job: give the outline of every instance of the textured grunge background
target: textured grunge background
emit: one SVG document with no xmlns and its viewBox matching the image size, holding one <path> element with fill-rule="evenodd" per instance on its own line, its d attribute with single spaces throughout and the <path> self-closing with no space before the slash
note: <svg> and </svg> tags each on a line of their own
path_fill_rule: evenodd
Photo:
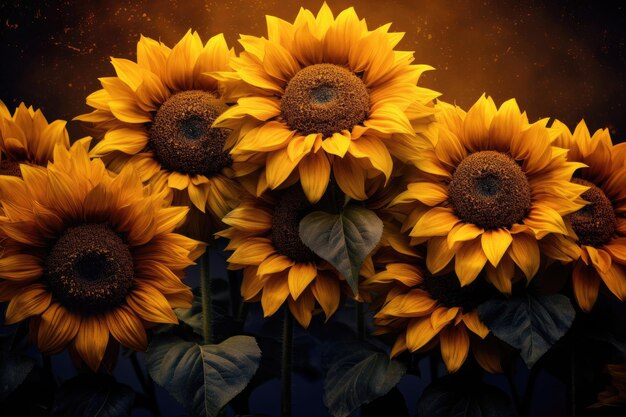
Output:
<svg viewBox="0 0 626 417">
<path fill-rule="evenodd" d="M 557 117 L 573 127 L 583 116 L 592 130 L 609 126 L 616 142 L 626 139 L 626 8 L 590 0 L 436 0 L 328 0 L 335 13 L 354 4 L 360 17 L 366 17 L 371 28 L 392 21 L 394 30 L 407 32 L 399 48 L 416 51 L 416 62 L 430 64 L 437 69 L 423 77 L 423 85 L 443 92 L 443 99 L 467 107 L 486 91 L 499 103 L 514 96 L 533 121 L 545 117 Z M 88 110 L 84 98 L 99 87 L 97 77 L 114 75 L 109 56 L 135 59 L 136 43 L 140 34 L 159 39 L 171 46 L 190 28 L 197 30 L 204 41 L 217 32 L 224 32 L 228 43 L 235 46 L 239 33 L 264 35 L 266 31 L 264 14 L 273 14 L 291 21 L 301 6 L 318 11 L 321 0 L 224 0 L 218 1 L 168 0 L 143 0 L 132 2 L 105 0 L 85 2 L 61 1 L 5 1 L 0 3 L 0 99 L 12 108 L 22 101 L 43 109 L 48 119 L 69 119 Z M 565 387 L 548 374 L 541 374 L 535 393 L 532 415 L 550 417 L 565 415 Z M 321 402 L 321 380 L 309 380 L 296 376 L 295 407 L 307 416 L 328 416 Z M 278 381 L 272 381 L 252 396 L 252 409 L 260 413 L 277 414 Z M 413 378 L 399 386 L 407 398 L 408 409 L 412 411 L 426 382 Z M 181 415 L 184 411 L 163 390 L 157 392 L 164 415 Z M 54 358 L 55 373 L 65 379 L 74 373 L 66 354 Z M 115 373 L 118 379 L 139 388 L 127 361 L 121 361 Z M 77 123 L 69 123 L 74 138 L 86 134 Z M 504 377 L 494 377 L 490 382 L 505 386 Z M 519 369 L 520 382 L 525 381 L 527 371 Z M 135 417 L 150 415 L 137 410 Z"/>
<path fill-rule="evenodd" d="M 500 0 L 357 0 L 329 0 L 329 6 L 337 11 L 354 4 L 360 17 L 366 17 L 371 28 L 392 21 L 394 30 L 407 32 L 399 48 L 416 51 L 416 62 L 430 64 L 437 69 L 424 77 L 423 84 L 442 92 L 445 100 L 468 107 L 483 91 L 493 96 L 497 103 L 514 96 L 533 121 L 542 117 L 556 117 L 573 126 L 583 116 L 592 130 L 607 126 L 621 139 L 626 135 L 626 14 L 624 8 L 607 2 L 586 0 L 546 0 L 524 1 Z M 49 118 L 70 118 L 86 110 L 84 96 L 100 87 L 96 77 L 113 75 L 109 56 L 135 59 L 136 42 L 140 34 L 157 38 L 172 46 L 189 28 L 197 29 L 204 40 L 216 32 L 224 32 L 230 45 L 235 45 L 239 33 L 266 34 L 264 14 L 272 14 L 291 20 L 301 5 L 318 11 L 321 0 L 284 1 L 236 0 L 212 1 L 174 0 L 143 0 L 132 2 L 103 0 L 90 2 L 56 1 L 6 1 L 0 4 L 0 98 L 10 106 L 22 100 L 43 108 Z"/>
</svg>

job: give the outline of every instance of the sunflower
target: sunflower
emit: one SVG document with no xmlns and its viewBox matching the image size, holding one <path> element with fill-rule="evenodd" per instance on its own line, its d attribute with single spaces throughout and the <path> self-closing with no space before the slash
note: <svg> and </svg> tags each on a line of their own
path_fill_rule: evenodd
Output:
<svg viewBox="0 0 626 417">
<path fill-rule="evenodd" d="M 597 402 L 589 408 L 596 408 L 609 406 L 614 407 L 626 407 L 626 364 L 607 364 L 607 370 L 611 378 L 610 383 L 602 392 L 598 393 Z"/>
<path fill-rule="evenodd" d="M 309 10 L 301 9 L 293 24 L 272 16 L 267 16 L 268 38 L 243 35 L 239 39 L 245 51 L 230 61 L 235 73 L 220 72 L 213 75 L 224 82 L 236 85 L 241 98 L 217 119 L 214 126 L 233 129 L 231 155 L 235 161 L 247 162 L 261 156 L 264 163 L 258 176 L 257 195 L 267 190 L 293 185 L 299 181 L 309 201 L 316 203 L 325 192 L 331 172 L 342 190 L 353 199 L 366 200 L 366 181 L 382 175 L 388 182 L 393 166 L 393 157 L 404 161 L 431 140 L 435 140 L 432 123 L 434 111 L 431 101 L 440 94 L 417 85 L 422 72 L 433 68 L 425 65 L 412 65 L 414 52 L 394 50 L 404 33 L 389 32 L 390 24 L 369 31 L 364 19 L 360 21 L 353 8 L 346 9 L 335 18 L 325 2 L 316 16 Z"/>
<path fill-rule="evenodd" d="M 143 186 L 140 177 L 130 164 L 113 178 L 100 160 L 89 160 L 88 141 L 79 141 L 69 151 L 60 145 L 54 149 L 55 162 L 45 168 L 21 165 L 23 179 L 10 176 L 0 176 L 0 187 L 10 190 L 1 201 L 4 215 L 0 217 L 0 238 L 4 244 L 0 262 L 0 301 L 9 301 L 6 313 L 6 324 L 13 324 L 30 318 L 31 335 L 43 353 L 52 355 L 67 347 L 93 370 L 98 371 L 108 346 L 117 346 L 116 341 L 129 348 L 142 351 L 147 347 L 146 327 L 161 323 L 178 323 L 172 308 L 191 306 L 192 291 L 180 281 L 185 268 L 204 251 L 201 243 L 171 232 L 184 218 L 189 209 L 185 207 L 167 207 L 162 203 L 163 195 Z"/>
<path fill-rule="evenodd" d="M 0 100 L 0 175 L 6 175 L 21 176 L 19 164 L 46 166 L 53 158 L 54 146 L 59 145 L 69 148 L 69 139 L 65 121 L 57 120 L 49 124 L 41 111 L 21 103 L 12 116 L 3 102 Z"/>
<path fill-rule="evenodd" d="M 265 317 L 272 316 L 286 301 L 292 314 L 303 327 L 308 327 L 317 302 L 325 313 L 327 319 L 331 317 L 339 306 L 344 281 L 340 280 L 337 272 L 327 263 L 323 261 L 304 244 L 299 237 L 299 223 L 304 216 L 314 210 L 301 189 L 293 188 L 282 191 L 276 195 L 266 195 L 262 198 L 247 198 L 222 220 L 231 227 L 216 234 L 231 240 L 225 249 L 234 251 L 228 259 L 230 269 L 244 269 L 241 293 L 245 301 L 261 301 Z"/>
<path fill-rule="evenodd" d="M 454 268 L 462 286 L 470 285 L 484 269 L 488 280 L 503 293 L 510 293 L 517 266 L 529 281 L 540 267 L 540 253 L 538 241 L 552 234 L 568 235 L 569 231 L 564 222 L 562 216 L 575 212 L 585 204 L 579 197 L 588 187 L 570 181 L 573 172 L 583 164 L 566 160 L 567 150 L 551 146 L 555 133 L 545 127 L 545 120 L 529 124 L 526 114 L 520 112 L 515 100 L 508 100 L 498 110 L 492 99 L 483 95 L 467 113 L 457 107 L 444 103 L 438 103 L 439 138 L 436 147 L 421 152 L 414 162 L 418 168 L 406 190 L 397 196 L 392 203 L 404 218 L 404 230 L 410 229 L 413 244 L 427 242 L 426 264 L 431 273 L 440 273 L 454 258 Z"/>
<path fill-rule="evenodd" d="M 235 180 L 231 157 L 223 149 L 230 130 L 210 127 L 214 120 L 227 109 L 228 92 L 225 86 L 209 76 L 208 72 L 229 70 L 228 60 L 234 55 L 234 49 L 229 49 L 222 34 L 214 36 L 204 46 L 197 32 L 189 31 L 172 49 L 150 38 L 141 37 L 137 47 L 137 62 L 116 58 L 111 60 L 117 75 L 100 79 L 103 88 L 91 94 L 86 103 L 96 110 L 75 119 L 95 124 L 96 128 L 104 132 L 103 138 L 91 151 L 91 156 L 104 157 L 110 169 L 118 171 L 128 162 L 135 163 L 143 180 L 161 184 L 173 193 L 174 201 L 193 206 L 203 213 L 208 210 L 217 221 L 236 205 L 239 199 L 240 188 Z"/>
<path fill-rule="evenodd" d="M 569 226 L 574 230 L 577 249 L 572 277 L 573 288 L 576 300 L 584 311 L 590 311 L 597 298 L 601 281 L 619 300 L 624 300 L 626 296 L 626 194 L 623 183 L 626 178 L 626 168 L 619 150 L 614 147 L 609 133 L 607 129 L 599 130 L 591 135 L 584 121 L 580 122 L 572 134 L 565 124 L 555 120 L 553 126 L 562 132 L 555 142 L 556 145 L 569 149 L 568 159 L 582 163 L 587 166 L 576 171 L 573 182 L 589 187 L 581 196 L 590 203 L 567 218 Z M 551 237 L 550 247 L 557 249 L 563 244 L 563 238 Z"/>
<path fill-rule="evenodd" d="M 422 272 L 418 257 L 412 262 L 404 262 L 386 263 L 385 269 L 369 277 L 363 282 L 363 286 L 377 289 L 381 293 L 376 304 L 380 305 L 375 315 L 375 323 L 379 328 L 376 333 L 381 334 L 392 332 L 399 333 L 390 355 L 394 357 L 405 351 L 418 352 L 427 350 L 439 343 L 443 360 L 449 372 L 455 372 L 465 363 L 471 344 L 475 359 L 488 372 L 501 372 L 500 358 L 487 337 L 490 331 L 479 319 L 477 306 L 497 293 L 495 288 L 480 278 L 461 288 L 458 278 L 452 273 L 436 276 Z"/>
</svg>

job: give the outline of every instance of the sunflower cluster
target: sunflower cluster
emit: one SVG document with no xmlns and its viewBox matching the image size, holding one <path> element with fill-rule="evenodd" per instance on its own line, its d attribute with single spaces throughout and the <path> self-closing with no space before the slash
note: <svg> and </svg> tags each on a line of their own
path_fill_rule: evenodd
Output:
<svg viewBox="0 0 626 417">
<path fill-rule="evenodd" d="M 267 37 L 240 35 L 241 53 L 229 47 L 221 33 L 203 43 L 198 33 L 190 31 L 173 47 L 143 36 L 138 42 L 136 61 L 112 58 L 115 76 L 99 78 L 102 88 L 86 97 L 92 112 L 75 117 L 95 129 L 97 136 L 70 142 L 62 120 L 48 124 L 42 113 L 22 104 L 13 114 L 0 105 L 0 301 L 8 301 L 7 324 L 29 320 L 31 336 L 43 353 L 56 353 L 66 347 L 94 371 L 101 367 L 108 352 L 120 344 L 135 350 L 146 350 L 148 329 L 157 324 L 178 322 L 172 308 L 190 307 L 193 293 L 180 279 L 214 237 L 226 238 L 229 268 L 243 271 L 241 294 L 245 301 L 260 301 L 265 317 L 287 308 L 305 329 L 319 311 L 329 320 L 346 298 L 371 302 L 378 334 L 393 334 L 392 356 L 428 350 L 438 345 L 449 372 L 459 370 L 472 350 L 476 361 L 489 372 L 501 371 L 497 342 L 479 316 L 477 306 L 488 300 L 512 295 L 557 262 L 567 271 L 574 298 L 582 310 L 590 312 L 603 288 L 622 301 L 626 296 L 626 149 L 613 144 L 607 129 L 591 134 L 583 121 L 572 132 L 562 122 L 545 120 L 531 122 L 513 99 L 498 106 L 484 94 L 467 111 L 438 99 L 439 93 L 419 85 L 422 74 L 432 67 L 414 64 L 414 52 L 395 49 L 403 36 L 386 25 L 373 29 L 350 8 L 335 16 L 325 3 L 316 15 L 302 8 L 293 23 L 267 16 Z M 373 251 L 362 254 L 357 292 L 335 258 L 310 241 L 336 244 L 320 223 L 319 236 L 302 236 L 302 220 L 319 211 L 340 218 L 346 204 L 367 209 L 383 220 L 384 230 Z M 350 234 L 366 225 L 354 221 Z"/>
</svg>

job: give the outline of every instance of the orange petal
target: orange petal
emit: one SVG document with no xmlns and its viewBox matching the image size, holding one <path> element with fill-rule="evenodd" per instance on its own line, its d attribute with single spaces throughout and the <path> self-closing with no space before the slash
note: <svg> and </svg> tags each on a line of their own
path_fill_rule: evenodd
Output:
<svg viewBox="0 0 626 417">
<path fill-rule="evenodd" d="M 305 291 L 299 298 L 298 300 L 294 300 L 291 296 L 288 301 L 289 305 L 289 308 L 293 315 L 303 328 L 307 328 L 309 325 L 312 317 L 312 313 L 315 307 L 315 299 L 311 291 Z"/>
<path fill-rule="evenodd" d="M 410 233 L 410 236 L 415 237 L 421 237 L 444 236 L 460 221 L 453 213 L 452 209 L 443 207 L 435 207 L 424 214 L 417 222 Z"/>
<path fill-rule="evenodd" d="M 475 334 L 484 339 L 489 333 L 489 329 L 480 320 L 477 309 L 475 309 L 468 313 L 463 313 L 462 319 L 466 327 Z"/>
<path fill-rule="evenodd" d="M 92 371 L 97 372 L 105 353 L 109 338 L 109 332 L 104 318 L 98 316 L 84 317 L 75 339 L 75 347 L 79 355 L 92 370 Z"/>
<path fill-rule="evenodd" d="M 456 372 L 462 365 L 466 359 L 469 351 L 469 337 L 466 330 L 463 326 L 449 326 L 441 331 L 439 338 L 441 345 L 441 353 L 445 364 L 449 372 Z"/>
<path fill-rule="evenodd" d="M 421 348 L 431 341 L 439 332 L 432 327 L 430 318 L 427 317 L 423 318 L 411 319 L 407 327 L 406 340 L 406 345 L 409 350 L 413 352 Z"/>
<path fill-rule="evenodd" d="M 431 273 L 435 274 L 445 268 L 451 261 L 455 254 L 455 248 L 450 248 L 446 239 L 446 237 L 433 237 L 428 241 L 427 248 L 427 253 L 426 264 Z"/>
<path fill-rule="evenodd" d="M 0 259 L 0 276 L 4 279 L 12 281 L 17 281 L 28 280 L 40 277 L 43 273 L 42 261 L 37 257 L 30 255 L 17 254 L 19 255 L 7 256 Z"/>
<path fill-rule="evenodd" d="M 136 351 L 145 351 L 148 343 L 147 336 L 142 321 L 126 306 L 122 306 L 110 312 L 105 316 L 107 326 L 114 338 L 118 340 L 123 345 Z"/>
<path fill-rule="evenodd" d="M 81 323 L 81 316 L 69 311 L 57 303 L 53 303 L 42 316 L 39 326 L 37 337 L 38 346 L 41 351 L 48 354 L 56 353 L 61 350 L 75 337 L 79 330 Z"/>
<path fill-rule="evenodd" d="M 333 173 L 338 185 L 345 194 L 356 200 L 362 201 L 367 199 L 367 195 L 365 191 L 365 170 L 352 156 L 347 155 L 342 159 L 335 159 L 333 162 Z"/>
<path fill-rule="evenodd" d="M 583 262 L 577 261 L 572 276 L 572 283 L 576 300 L 583 311 L 590 312 L 595 303 L 599 292 L 600 278 L 594 268 L 586 266 Z"/>
<path fill-rule="evenodd" d="M 153 287 L 149 285 L 139 285 L 137 284 L 126 300 L 129 307 L 144 320 L 153 323 L 166 323 L 177 324 L 178 321 L 169 303 L 163 295 Z"/>
<path fill-rule="evenodd" d="M 324 311 L 327 320 L 335 313 L 339 306 L 340 300 L 340 286 L 337 278 L 324 273 L 320 272 L 313 282 L 312 289 L 313 294 Z"/>
<path fill-rule="evenodd" d="M 13 324 L 32 316 L 40 314 L 46 310 L 50 305 L 52 296 L 50 292 L 45 289 L 44 285 L 40 284 L 33 284 L 20 291 L 10 302 L 6 311 L 6 324 Z"/>
</svg>

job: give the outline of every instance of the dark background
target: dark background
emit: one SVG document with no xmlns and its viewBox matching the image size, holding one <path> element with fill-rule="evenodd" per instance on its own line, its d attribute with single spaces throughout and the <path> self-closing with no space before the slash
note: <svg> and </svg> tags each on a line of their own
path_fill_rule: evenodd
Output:
<svg viewBox="0 0 626 417">
<path fill-rule="evenodd" d="M 626 12 L 619 2 L 546 0 L 528 1 L 500 0 L 368 0 L 362 1 L 330 0 L 329 4 L 335 12 L 354 4 L 360 17 L 366 17 L 371 28 L 392 21 L 393 29 L 407 33 L 399 48 L 416 51 L 416 62 L 430 64 L 437 69 L 423 77 L 423 84 L 442 92 L 445 100 L 468 107 L 485 91 L 499 103 L 514 96 L 533 121 L 542 117 L 557 117 L 572 126 L 584 117 L 592 130 L 608 126 L 619 141 L 626 135 L 626 46 Z M 227 0 L 223 1 L 159 0 L 129 2 L 102 0 L 85 2 L 61 1 L 6 1 L 0 5 L 0 97 L 10 108 L 22 101 L 43 108 L 49 118 L 69 119 L 88 110 L 84 102 L 89 93 L 99 88 L 97 77 L 114 75 L 109 56 L 135 59 L 136 42 L 141 34 L 161 40 L 171 46 L 190 28 L 196 29 L 204 40 L 219 32 L 224 32 L 229 43 L 240 49 L 236 42 L 239 33 L 266 35 L 264 14 L 273 14 L 292 21 L 301 5 L 317 12 L 322 2 L 317 0 L 295 2 L 279 0 Z M 72 124 L 74 134 L 83 134 Z"/>
<path fill-rule="evenodd" d="M 583 117 L 591 130 L 609 126 L 616 142 L 626 139 L 626 15 L 624 7 L 597 1 L 427 0 L 374 0 L 358 1 L 330 0 L 329 4 L 335 13 L 353 4 L 359 16 L 366 17 L 371 28 L 393 21 L 393 29 L 407 33 L 399 48 L 416 51 L 416 62 L 429 64 L 437 68 L 423 77 L 422 84 L 442 92 L 444 99 L 467 108 L 485 91 L 499 103 L 514 96 L 533 121 L 543 117 L 557 117 L 572 127 Z M 136 43 L 140 34 L 159 39 L 172 47 L 189 28 L 197 30 L 204 41 L 217 32 L 224 32 L 228 43 L 241 50 L 236 42 L 239 33 L 266 35 L 264 14 L 272 14 L 292 21 L 301 5 L 318 11 L 321 0 L 299 2 L 247 0 L 212 1 L 164 0 L 125 2 L 103 0 L 88 2 L 54 1 L 13 1 L 0 4 L 0 98 L 11 109 L 22 101 L 43 109 L 48 119 L 70 119 L 89 110 L 84 103 L 87 95 L 100 87 L 97 77 L 114 75 L 109 56 L 135 59 Z M 532 410 L 534 416 L 559 416 L 565 414 L 565 386 L 545 372 L 540 377 Z M 295 379 L 294 405 L 296 416 L 326 416 L 321 400 L 321 381 L 299 377 Z M 273 379 L 252 396 L 253 411 L 274 416 L 278 411 L 279 383 Z M 400 386 L 412 413 L 425 383 L 415 377 L 407 377 Z M 121 361 L 115 372 L 118 379 L 138 389 L 138 384 L 127 361 Z M 183 414 L 182 409 L 161 389 L 159 400 L 166 416 Z M 63 379 L 72 376 L 74 372 L 65 354 L 53 359 L 54 369 Z M 73 139 L 86 134 L 79 124 L 69 123 Z M 493 377 L 490 381 L 505 387 L 504 377 Z M 520 366 L 520 383 L 524 381 L 527 372 Z M 136 416 L 147 416 L 147 412 L 138 411 Z"/>
</svg>

